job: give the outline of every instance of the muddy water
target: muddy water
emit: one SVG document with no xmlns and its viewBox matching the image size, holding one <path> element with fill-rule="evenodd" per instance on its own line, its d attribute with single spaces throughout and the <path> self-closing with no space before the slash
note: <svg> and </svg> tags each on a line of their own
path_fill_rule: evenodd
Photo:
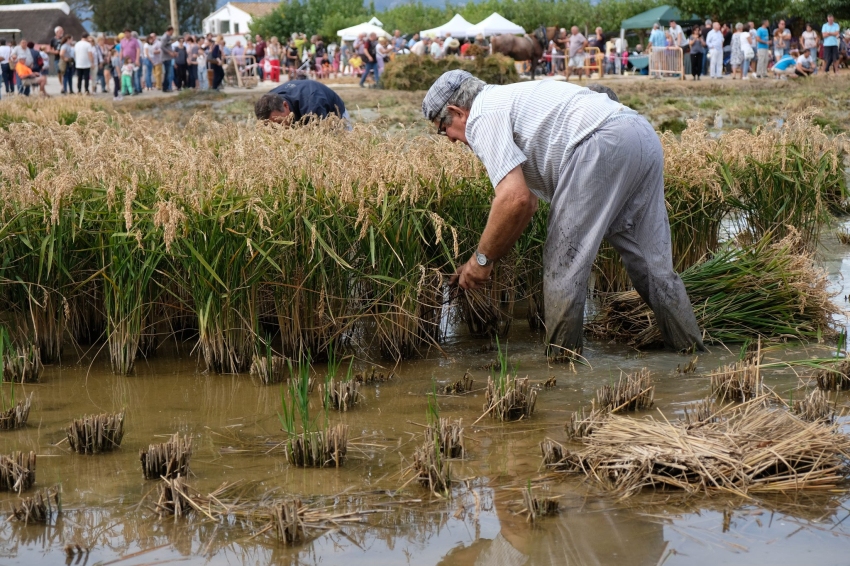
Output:
<svg viewBox="0 0 850 566">
<path fill-rule="evenodd" d="M 441 414 L 465 420 L 469 459 L 454 466 L 454 476 L 464 480 L 451 501 L 439 500 L 414 485 L 388 496 L 405 482 L 398 474 L 418 441 L 432 382 L 457 380 L 469 369 L 479 389 L 487 379 L 483 366 L 496 356 L 481 351 L 486 342 L 458 334 L 446 347 L 447 354 L 394 367 L 397 380 L 364 388 L 365 401 L 349 413 L 331 415 L 331 422 L 347 422 L 351 428 L 350 459 L 342 469 L 306 470 L 290 468 L 273 442 L 279 438 L 279 387 L 264 387 L 249 377 L 204 374 L 194 357 L 167 345 L 159 356 L 137 366 L 136 375 L 126 378 L 113 377 L 102 355 L 47 368 L 41 384 L 17 388 L 15 394 L 35 393 L 28 427 L 0 435 L 1 451 L 35 450 L 38 454 L 37 486 L 62 485 L 64 514 L 54 527 L 23 526 L 10 522 L 0 525 L 0 564 L 63 564 L 66 544 L 79 544 L 92 550 L 79 564 L 149 564 L 414 564 L 418 565 L 623 564 L 847 564 L 850 501 L 845 493 L 750 500 L 645 493 L 622 503 L 602 495 L 575 477 L 544 486 L 543 491 L 562 496 L 562 513 L 530 527 L 519 514 L 519 489 L 538 474 L 540 441 L 548 436 L 563 441 L 563 424 L 570 412 L 588 403 L 597 387 L 626 371 L 649 367 L 656 382 L 656 406 L 669 417 L 681 414 L 683 404 L 705 397 L 710 389 L 706 373 L 737 358 L 737 352 L 717 348 L 699 358 L 696 374 L 683 376 L 675 371 L 690 358 L 662 352 L 637 354 L 620 345 L 592 343 L 585 349 L 590 367 L 547 366 L 541 352 L 540 338 L 516 324 L 507 346 L 512 364 L 536 383 L 555 375 L 558 385 L 539 394 L 536 414 L 529 422 L 498 424 L 486 418 L 473 425 L 482 413 L 483 393 L 439 398 Z M 138 450 L 177 431 L 194 437 L 191 484 L 205 494 L 226 482 L 244 482 L 252 496 L 270 498 L 298 495 L 314 505 L 353 508 L 396 500 L 379 519 L 326 532 L 305 545 L 288 549 L 232 520 L 219 525 L 197 519 L 160 519 L 150 511 L 156 485 L 141 478 Z M 126 435 L 119 451 L 88 457 L 69 453 L 63 430 L 70 420 L 85 413 L 126 410 Z M 845 250 L 829 240 L 823 257 L 838 290 L 850 272 Z M 767 358 L 788 359 L 828 355 L 825 347 L 795 345 L 768 351 Z M 801 385 L 793 371 L 771 373 L 766 382 L 787 394 Z M 4 494 L 0 504 L 6 508 L 16 496 Z"/>
</svg>

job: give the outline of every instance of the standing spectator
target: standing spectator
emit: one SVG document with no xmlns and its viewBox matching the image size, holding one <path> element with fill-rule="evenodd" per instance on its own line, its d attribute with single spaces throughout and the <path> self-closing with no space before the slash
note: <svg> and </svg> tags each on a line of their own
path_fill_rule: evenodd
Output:
<svg viewBox="0 0 850 566">
<path fill-rule="evenodd" d="M 377 34 L 372 32 L 364 43 L 365 70 L 359 83 L 361 88 L 365 86 L 364 83 L 370 72 L 374 73 L 375 88 L 378 88 L 380 77 L 377 60 Z"/>
<path fill-rule="evenodd" d="M 209 84 L 207 76 L 207 67 L 208 53 L 205 38 L 198 38 L 197 44 L 198 50 L 196 70 L 197 74 L 198 90 L 206 90 L 209 88 Z"/>
<path fill-rule="evenodd" d="M 567 82 L 575 69 L 580 80 L 583 79 L 584 64 L 585 56 L 585 49 L 588 45 L 588 41 L 579 31 L 578 26 L 571 26 L 571 34 L 568 40 L 569 50 L 569 59 L 565 75 Z"/>
<path fill-rule="evenodd" d="M 660 48 L 666 46 L 666 36 L 664 32 L 660 27 L 658 23 L 655 23 L 650 34 L 649 41 L 650 45 L 654 48 Z"/>
<path fill-rule="evenodd" d="M 224 62 L 224 39 L 222 35 L 216 37 L 216 41 L 212 48 L 210 58 L 210 63 L 212 67 L 213 73 L 212 90 L 217 90 L 221 89 L 222 84 L 224 77 L 224 70 L 223 66 Z"/>
<path fill-rule="evenodd" d="M 790 30 L 785 27 L 786 25 L 784 20 L 780 20 L 777 27 L 774 31 L 773 38 L 774 60 L 778 61 L 789 53 L 791 38 Z"/>
<path fill-rule="evenodd" d="M 123 64 L 119 53 L 120 45 L 115 45 L 110 51 L 110 61 L 112 69 L 113 83 L 114 83 L 113 96 L 113 101 L 119 101 L 123 99 L 121 92 L 121 73 Z"/>
<path fill-rule="evenodd" d="M 282 49 L 281 45 L 277 37 L 273 36 L 266 48 L 266 60 L 269 64 L 270 72 L 270 76 L 265 78 L 270 78 L 272 82 L 280 82 L 280 73 Z"/>
<path fill-rule="evenodd" d="M 60 25 L 54 28 L 54 36 L 50 41 L 48 49 L 48 53 L 52 58 L 52 65 L 53 71 L 59 78 L 61 84 L 62 81 L 62 76 L 59 70 L 59 50 L 61 46 L 64 35 L 64 30 Z"/>
<path fill-rule="evenodd" d="M 710 65 L 710 75 L 712 79 L 721 79 L 723 66 L 723 53 L 724 37 L 721 31 L 721 27 L 718 22 L 714 22 L 712 30 L 706 38 L 706 45 L 709 51 Z"/>
<path fill-rule="evenodd" d="M 0 39 L 0 73 L 6 94 L 11 94 L 14 92 L 13 83 L 13 68 L 11 65 L 12 50 L 6 43 L 6 39 Z"/>
<path fill-rule="evenodd" d="M 816 74 L 818 56 L 817 58 L 819 39 L 817 32 L 813 30 L 811 23 L 806 23 L 806 28 L 801 37 L 801 51 L 807 51 L 811 60 L 813 61 Z"/>
<path fill-rule="evenodd" d="M 137 68 L 140 69 L 141 55 L 141 46 L 139 42 L 129 29 L 125 29 L 123 38 L 120 42 L 120 51 L 122 60 L 130 58 L 135 73 Z M 135 74 L 131 78 L 133 85 L 133 95 L 135 92 Z M 122 92 L 124 83 L 123 73 L 126 63 L 122 67 Z"/>
<path fill-rule="evenodd" d="M 414 33 L 410 40 L 407 43 L 407 48 L 412 51 L 412 48 L 416 43 L 420 41 L 420 37 L 418 33 Z"/>
<path fill-rule="evenodd" d="M 266 77 L 264 71 L 264 60 L 266 56 L 266 49 L 267 45 L 260 34 L 255 35 L 255 62 L 257 66 L 257 73 L 259 82 L 262 82 Z"/>
<path fill-rule="evenodd" d="M 129 57 L 124 57 L 121 69 L 121 73 L 122 87 L 121 92 L 122 96 L 125 94 L 130 95 L 135 94 L 133 82 L 135 73 L 135 66 L 133 58 Z"/>
<path fill-rule="evenodd" d="M 189 89 L 197 90 L 198 84 L 198 66 L 199 48 L 195 41 L 194 37 L 190 35 L 187 39 L 186 47 L 187 63 L 187 85 Z"/>
<path fill-rule="evenodd" d="M 559 73 L 565 72 L 566 66 L 566 55 L 568 52 L 568 34 L 565 28 L 560 28 L 553 41 L 555 45 L 557 57 L 555 59 L 554 72 Z M 478 36 L 476 37 L 476 43 L 484 47 L 484 43 L 479 44 Z M 485 41 L 483 34 L 479 34 L 483 42 Z"/>
<path fill-rule="evenodd" d="M 735 26 L 735 32 L 731 40 L 731 52 L 730 63 L 732 70 L 732 79 L 735 80 L 740 73 L 744 60 L 742 45 L 743 24 L 739 22 Z"/>
<path fill-rule="evenodd" d="M 833 14 L 828 14 L 827 19 L 827 23 L 823 24 L 822 29 L 823 44 L 824 48 L 825 71 L 828 75 L 831 66 L 835 75 L 837 74 L 838 62 L 838 55 L 840 28 L 839 24 L 835 22 Z"/>
<path fill-rule="evenodd" d="M 237 72 L 241 72 L 245 66 L 245 51 L 240 40 L 237 40 L 234 46 L 231 51 L 231 55 L 236 66 Z"/>
<path fill-rule="evenodd" d="M 177 38 L 177 47 L 175 51 L 174 66 L 175 64 L 174 79 L 175 89 L 179 91 L 187 87 L 188 71 L 188 63 L 187 52 L 183 36 Z"/>
<path fill-rule="evenodd" d="M 685 35 L 684 31 L 681 26 L 677 24 L 675 20 L 669 20 L 669 31 L 672 41 L 672 45 L 683 48 L 689 43 Z M 597 28 L 597 30 L 601 30 L 601 28 Z"/>
<path fill-rule="evenodd" d="M 393 48 L 385 37 L 381 37 L 376 48 L 378 67 L 377 65 L 378 75 L 383 74 L 384 66 L 390 59 L 390 57 L 393 52 Z"/>
<path fill-rule="evenodd" d="M 756 74 L 757 78 L 766 78 L 770 49 L 769 20 L 764 20 L 762 24 L 757 30 L 756 37 L 757 47 L 756 51 L 758 60 Z"/>
<path fill-rule="evenodd" d="M 459 41 L 455 38 L 452 37 L 450 33 L 446 33 L 446 36 L 444 42 L 444 55 L 458 55 L 460 46 Z"/>
<path fill-rule="evenodd" d="M 606 38 L 601 27 L 597 27 L 594 34 L 588 38 L 588 46 L 597 48 L 599 50 L 597 55 L 593 62 L 594 65 L 598 65 L 601 79 L 604 75 L 603 67 L 602 63 L 605 53 Z M 675 22 L 671 22 L 673 25 Z M 680 26 L 679 29 L 681 31 Z"/>
<path fill-rule="evenodd" d="M 149 54 L 149 58 L 152 68 L 152 89 L 158 89 L 162 88 L 163 72 L 161 43 L 154 32 L 148 35 L 148 41 L 150 45 L 148 50 Z"/>
<path fill-rule="evenodd" d="M 77 83 L 77 93 L 83 93 L 81 86 L 84 83 L 86 96 L 90 94 L 90 76 L 92 65 L 92 45 L 88 40 L 89 36 L 87 32 L 83 32 L 81 39 L 75 46 L 75 55 L 74 57 L 76 69 Z"/>
<path fill-rule="evenodd" d="M 153 68 L 154 66 L 152 58 L 152 41 L 149 34 L 141 43 L 142 47 L 142 52 L 143 80 L 143 89 L 149 91 L 153 89 Z"/>
<path fill-rule="evenodd" d="M 443 39 L 439 37 L 432 39 L 430 44 L 429 51 L 432 58 L 437 59 L 442 59 L 444 55 L 443 44 Z"/>
<path fill-rule="evenodd" d="M 296 69 L 298 68 L 299 64 L 298 50 L 295 44 L 295 39 L 290 39 L 286 52 L 286 63 L 289 80 L 295 79 L 296 73 Z"/>
<path fill-rule="evenodd" d="M 101 79 L 102 92 L 105 94 L 109 92 L 112 82 L 113 73 L 118 72 L 115 68 L 113 70 L 110 50 L 106 43 L 105 37 L 100 35 L 97 40 L 96 50 L 98 50 L 102 68 L 98 78 Z"/>
<path fill-rule="evenodd" d="M 706 49 L 706 44 L 701 32 L 701 28 L 698 26 L 694 26 L 689 42 L 691 67 L 691 73 L 693 77 L 693 80 L 699 80 L 703 67 L 703 60 Z"/>
<path fill-rule="evenodd" d="M 416 41 L 412 47 L 410 47 L 410 52 L 416 56 L 423 57 L 426 53 L 430 53 L 430 48 L 427 44 L 427 38 Z"/>
<path fill-rule="evenodd" d="M 106 57 L 105 38 L 103 34 L 99 34 L 94 45 L 92 47 L 92 72 L 94 76 L 92 77 L 93 87 L 93 91 L 96 95 L 98 91 L 98 85 L 100 85 L 102 94 L 107 92 L 106 81 L 104 73 L 104 69 Z"/>
<path fill-rule="evenodd" d="M 393 33 L 392 43 L 390 47 L 396 53 L 400 52 L 406 45 L 406 41 L 401 35 L 400 30 L 396 29 Z"/>
<path fill-rule="evenodd" d="M 175 55 L 172 45 L 173 39 L 173 27 L 169 26 L 160 41 L 161 47 L 161 53 L 163 69 L 163 77 L 162 88 L 163 92 L 171 92 L 174 75 L 173 62 Z"/>
<path fill-rule="evenodd" d="M 63 39 L 60 48 L 60 59 L 59 68 L 62 78 L 62 94 L 73 94 L 74 57 L 74 49 L 70 35 L 66 35 Z"/>
<path fill-rule="evenodd" d="M 744 60 L 741 68 L 742 72 L 742 80 L 749 80 L 749 75 L 751 63 L 755 56 L 755 50 L 754 41 L 752 38 L 749 24 L 742 26 L 742 31 L 740 37 L 741 47 Z"/>
</svg>

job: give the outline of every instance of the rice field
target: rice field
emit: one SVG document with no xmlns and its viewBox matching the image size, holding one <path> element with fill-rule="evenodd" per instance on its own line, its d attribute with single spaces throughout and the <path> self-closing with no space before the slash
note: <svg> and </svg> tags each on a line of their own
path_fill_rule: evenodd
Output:
<svg viewBox="0 0 850 566">
<path fill-rule="evenodd" d="M 777 126 L 716 136 L 696 121 L 679 136 L 663 133 L 674 253 L 711 351 L 696 357 L 651 350 L 658 340 L 655 322 L 624 276 L 615 255 L 604 249 L 594 268 L 584 360 L 548 364 L 539 331 L 546 317 L 541 285 L 546 215 L 542 209 L 486 290 L 462 294 L 446 286 L 447 275 L 473 251 L 493 192 L 475 156 L 434 137 L 362 124 L 346 134 L 335 123 L 288 130 L 197 115 L 183 124 L 165 123 L 72 100 L 0 105 L 5 117 L 0 166 L 0 346 L 5 410 L 16 419 L 2 437 L 2 453 L 39 454 L 38 478 L 0 500 L 16 520 L 0 526 L 0 549 L 22 565 L 41 552 L 101 562 L 129 559 L 282 563 L 342 560 L 472 564 L 509 547 L 533 564 L 589 558 L 608 564 L 628 552 L 639 563 L 694 563 L 694 542 L 710 541 L 730 564 L 755 528 L 754 556 L 767 561 L 774 549 L 788 553 L 818 542 L 823 559 L 842 555 L 843 546 L 820 540 L 823 526 L 843 538 L 847 453 L 844 342 L 833 235 L 846 206 L 846 138 L 820 127 L 812 114 L 796 114 Z M 782 467 L 756 436 L 794 437 Z M 719 453 L 730 465 L 699 469 Z M 649 446 L 663 447 L 656 460 L 641 459 Z M 642 475 L 650 461 L 667 479 Z M 675 452 L 687 442 L 697 451 L 691 459 Z M 665 467 L 672 457 L 688 469 L 679 473 Z M 754 522 L 766 509 L 782 520 Z M 760 542 L 763 534 L 784 540 L 775 547 Z M 789 476 L 812 475 L 810 484 Z"/>
</svg>

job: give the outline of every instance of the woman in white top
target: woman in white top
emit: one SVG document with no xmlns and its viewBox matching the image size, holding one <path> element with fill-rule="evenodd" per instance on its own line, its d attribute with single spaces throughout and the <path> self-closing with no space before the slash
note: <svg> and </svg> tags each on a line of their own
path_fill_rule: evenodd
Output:
<svg viewBox="0 0 850 566">
<path fill-rule="evenodd" d="M 817 70 L 817 57 L 818 53 L 819 37 L 816 31 L 812 27 L 810 23 L 806 23 L 806 30 L 802 33 L 801 40 L 802 48 L 808 51 L 814 67 Z"/>
</svg>

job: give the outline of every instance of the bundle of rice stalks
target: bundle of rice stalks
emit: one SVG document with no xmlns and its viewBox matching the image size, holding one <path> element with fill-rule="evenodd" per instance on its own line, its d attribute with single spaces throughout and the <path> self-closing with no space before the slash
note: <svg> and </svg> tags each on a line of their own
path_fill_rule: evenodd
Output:
<svg viewBox="0 0 850 566">
<path fill-rule="evenodd" d="M 708 342 L 741 342 L 756 337 L 783 339 L 793 338 L 819 340 L 836 332 L 832 321 L 837 309 L 831 300 L 832 294 L 826 273 L 816 265 L 812 253 L 800 251 L 799 238 L 790 237 L 774 244 L 766 237 L 753 246 L 742 249 L 731 247 L 723 249 L 710 259 L 683 272 L 681 276 L 693 305 L 698 324 L 704 331 Z M 635 291 L 601 295 L 599 313 L 588 322 L 588 330 L 599 337 L 624 339 L 638 348 L 660 343 L 661 337 L 653 313 Z"/>
<path fill-rule="evenodd" d="M 472 376 L 467 372 L 465 372 L 463 377 L 459 380 L 444 386 L 442 390 L 442 394 L 447 395 L 461 395 L 472 391 L 474 383 Z"/>
<path fill-rule="evenodd" d="M 712 394 L 720 401 L 737 401 L 744 402 L 762 395 L 764 391 L 762 378 L 760 370 L 761 366 L 759 362 L 739 361 L 733 364 L 729 364 L 710 374 Z"/>
<path fill-rule="evenodd" d="M 538 519 L 545 516 L 555 515 L 559 512 L 560 502 L 558 498 L 546 498 L 534 496 L 529 481 L 529 486 L 523 492 L 523 500 L 525 507 L 524 511 L 527 515 L 527 522 L 533 523 Z"/>
<path fill-rule="evenodd" d="M 262 356 L 254 355 L 250 370 L 251 375 L 259 378 L 264 385 L 276 384 L 285 381 L 289 374 L 288 370 L 287 359 L 276 355 L 266 356 Z"/>
<path fill-rule="evenodd" d="M 186 516 L 193 507 L 191 498 L 188 487 L 185 483 L 183 477 L 178 475 L 171 478 L 163 478 L 159 485 L 159 497 L 154 507 L 160 515 L 172 515 L 176 518 Z"/>
<path fill-rule="evenodd" d="M 18 346 L 4 352 L 2 356 L 2 381 L 22 383 L 34 383 L 38 382 L 44 367 L 41 362 L 41 357 L 38 349 L 34 344 L 27 347 Z"/>
<path fill-rule="evenodd" d="M 634 411 L 651 408 L 654 402 L 654 386 L 648 369 L 644 368 L 637 372 L 629 374 L 621 373 L 617 385 L 605 385 L 596 391 L 597 401 L 596 405 L 605 412 Z"/>
<path fill-rule="evenodd" d="M 822 368 L 817 371 L 814 376 L 819 389 L 825 391 L 839 391 L 848 389 L 850 386 L 850 360 L 844 360 L 833 368 Z"/>
<path fill-rule="evenodd" d="M 580 411 L 573 412 L 569 421 L 565 424 L 565 429 L 568 439 L 573 440 L 585 438 L 589 435 L 601 424 L 605 417 L 610 411 L 603 408 L 598 408 L 594 405 L 589 410 L 583 407 Z"/>
<path fill-rule="evenodd" d="M 562 444 L 548 438 L 540 443 L 542 458 L 542 466 L 552 471 L 562 471 L 567 469 L 565 462 L 570 453 Z"/>
<path fill-rule="evenodd" d="M 447 71 L 457 69 L 464 69 L 489 84 L 506 84 L 515 82 L 519 80 L 513 60 L 500 54 L 489 54 L 485 57 L 477 57 L 473 60 L 463 60 L 452 56 L 437 60 L 427 56 L 406 55 L 402 57 L 397 57 L 385 66 L 382 81 L 385 88 L 396 90 L 427 90 L 440 75 Z"/>
<path fill-rule="evenodd" d="M 48 524 L 53 518 L 55 513 L 61 513 L 60 490 L 58 486 L 52 488 L 41 490 L 31 497 L 24 498 L 17 502 L 13 503 L 12 512 L 12 516 L 15 520 L 23 522 L 25 524 L 35 523 Z"/>
<path fill-rule="evenodd" d="M 489 376 L 487 386 L 485 390 L 485 403 L 483 408 L 486 414 L 490 414 L 492 418 L 502 421 L 516 420 L 530 417 L 534 411 L 538 391 L 532 387 L 528 378 L 519 378 L 515 375 L 507 375 L 502 378 Z"/>
<path fill-rule="evenodd" d="M 805 421 L 831 423 L 835 416 L 835 404 L 830 402 L 827 394 L 817 388 L 802 400 L 794 401 L 792 405 L 792 412 Z"/>
<path fill-rule="evenodd" d="M 686 426 L 691 427 L 698 426 L 706 423 L 717 422 L 719 418 L 717 415 L 718 408 L 714 399 L 710 397 L 698 402 L 684 407 L 683 412 L 684 414 L 683 421 Z"/>
<path fill-rule="evenodd" d="M 840 432 L 837 426 L 822 422 L 808 423 L 783 409 L 766 408 L 761 398 L 724 413 L 721 419 L 691 427 L 650 418 L 638 420 L 612 415 L 588 437 L 586 447 L 579 451 L 561 453 L 561 460 L 543 459 L 551 468 L 583 473 L 606 488 L 625 496 L 633 495 L 645 487 L 659 488 L 668 487 L 692 492 L 724 491 L 743 495 L 754 492 L 783 492 L 793 490 L 834 489 L 848 477 L 847 459 L 850 454 L 850 437 Z"/>
<path fill-rule="evenodd" d="M 33 452 L 26 453 L 20 452 L 13 452 L 8 455 L 0 455 L 0 490 L 5 491 L 14 491 L 18 493 L 29 489 L 35 483 L 36 463 L 36 454 Z"/>
<path fill-rule="evenodd" d="M 13 390 L 11 403 L 12 407 L 6 408 L 5 395 L 3 398 L 3 406 L 4 410 L 0 413 L 0 430 L 11 430 L 25 426 L 28 419 L 29 412 L 31 407 L 32 393 L 29 396 L 15 404 L 14 392 Z"/>
<path fill-rule="evenodd" d="M 305 537 L 304 526 L 302 519 L 304 508 L 298 498 L 277 503 L 273 508 L 272 513 L 272 520 L 274 524 L 278 540 L 286 545 L 291 545 L 303 541 Z"/>
<path fill-rule="evenodd" d="M 414 451 L 412 464 L 406 473 L 411 472 L 420 485 L 429 489 L 433 493 L 446 495 L 451 487 L 452 479 L 451 466 L 448 458 L 443 455 L 440 445 L 436 442 L 430 440 L 419 447 Z"/>
<path fill-rule="evenodd" d="M 451 420 L 440 416 L 436 421 L 429 425 L 425 430 L 425 443 L 437 445 L 440 451 L 445 458 L 452 459 L 461 459 L 465 457 L 465 451 L 463 435 L 464 430 L 461 419 Z"/>
<path fill-rule="evenodd" d="M 192 454 L 192 437 L 181 436 L 176 432 L 168 442 L 149 445 L 148 450 L 140 450 L 140 457 L 144 478 L 148 479 L 171 478 L 177 476 L 187 477 L 189 472 L 189 464 Z"/>
<path fill-rule="evenodd" d="M 355 379 L 343 380 L 338 382 L 334 379 L 330 379 L 324 384 L 320 384 L 320 392 L 325 401 L 326 406 L 337 410 L 344 411 L 354 407 L 360 400 L 362 396 L 359 391 L 360 385 Z"/>
<path fill-rule="evenodd" d="M 483 289 L 465 290 L 459 287 L 452 288 L 451 300 L 458 305 L 460 319 L 465 322 L 469 330 L 470 334 L 478 336 L 503 337 L 508 334 L 513 318 L 513 311 L 518 296 L 517 279 L 509 256 L 494 268 L 491 281 Z"/>
<path fill-rule="evenodd" d="M 124 412 L 114 414 L 89 415 L 73 421 L 66 431 L 69 444 L 72 450 L 80 454 L 94 454 L 112 451 L 119 447 L 123 438 Z"/>
<path fill-rule="evenodd" d="M 286 460 L 293 466 L 322 468 L 327 467 L 341 467 L 346 459 L 349 427 L 345 424 L 338 424 L 324 430 L 308 431 L 289 436 L 285 443 Z"/>
</svg>

